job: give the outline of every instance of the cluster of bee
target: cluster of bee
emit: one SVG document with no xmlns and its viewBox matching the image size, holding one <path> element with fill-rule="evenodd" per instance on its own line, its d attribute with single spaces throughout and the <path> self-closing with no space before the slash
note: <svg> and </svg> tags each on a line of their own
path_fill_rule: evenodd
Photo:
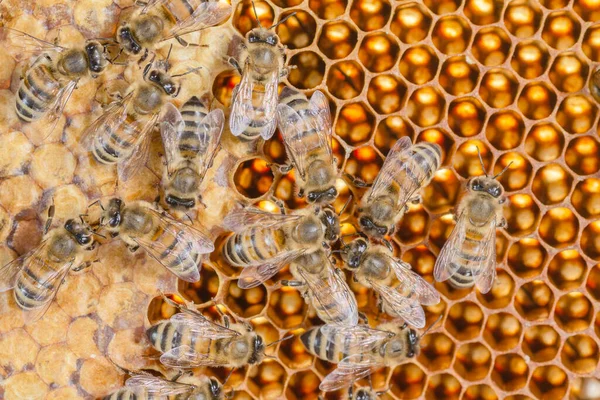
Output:
<svg viewBox="0 0 600 400">
<path fill-rule="evenodd" d="M 259 26 L 247 33 L 238 61 L 230 57 L 229 62 L 241 75 L 241 81 L 234 91 L 228 130 L 245 142 L 270 138 L 279 126 L 290 164 L 280 167 L 283 172 L 294 168 L 299 197 L 305 198 L 309 207 L 291 212 L 272 213 L 251 207 L 235 209 L 223 220 L 222 227 L 232 232 L 221 249 L 226 262 L 241 269 L 238 284 L 242 289 L 262 285 L 288 265 L 293 278 L 280 284 L 298 288 L 324 324 L 301 333 L 300 340 L 310 354 L 338 365 L 320 384 L 323 392 L 352 387 L 355 381 L 369 375 L 373 367 L 395 366 L 418 353 L 421 335 L 415 329 L 426 328 L 424 306 L 437 304 L 441 298 L 432 285 L 410 269 L 410 265 L 396 257 L 388 239 L 412 202 L 420 202 L 420 189 L 429 183 L 441 164 L 442 150 L 437 144 L 425 142 L 413 144 L 409 138 L 400 138 L 392 147 L 375 181 L 365 191 L 357 206 L 358 237 L 346 243 L 340 233 L 340 215 L 331 206 L 338 196 L 336 181 L 341 178 L 332 149 L 332 120 L 327 99 L 319 90 L 310 97 L 286 86 L 278 95 L 279 80 L 287 75 L 285 49 L 272 27 Z M 219 150 L 226 115 L 219 109 L 212 110 L 197 96 L 190 97 L 179 110 L 167 100 L 181 92 L 177 75 L 169 75 L 167 63 L 154 63 L 154 48 L 172 38 L 184 46 L 190 45 L 180 36 L 218 24 L 228 17 L 232 7 L 216 1 L 148 0 L 117 31 L 114 39 L 89 40 L 83 49 L 66 48 L 5 27 L 2 32 L 18 45 L 20 55 L 36 52 L 40 56 L 24 71 L 14 104 L 18 117 L 26 122 L 47 118 L 54 120 L 60 116 L 79 79 L 86 74 L 97 76 L 122 55 L 144 62 L 143 79 L 113 101 L 84 132 L 82 142 L 99 163 L 117 166 L 119 180 L 126 181 L 146 164 L 151 130 L 160 127 L 166 162 L 163 180 L 164 199 L 169 209 L 192 210 L 201 202 L 201 185 Z M 52 302 L 68 272 L 88 268 L 84 253 L 99 243 L 93 238 L 102 231 L 122 240 L 132 252 L 141 249 L 183 281 L 198 282 L 202 258 L 216 249 L 208 234 L 174 218 L 156 204 L 139 200 L 127 203 L 116 197 L 104 205 L 96 227 L 82 217 L 67 220 L 62 227 L 51 229 L 54 209 L 51 205 L 41 245 L 0 269 L 0 291 L 14 289 L 14 298 L 29 322 L 40 318 Z M 147 329 L 148 342 L 161 353 L 160 360 L 167 367 L 186 369 L 204 366 L 235 368 L 258 364 L 266 357 L 264 341 L 245 320 L 232 323 L 226 314 L 218 324 L 192 306 L 172 303 L 181 311 Z M 475 285 L 482 293 L 489 291 L 495 278 L 495 229 L 506 224 L 502 214 L 503 190 L 496 178 L 485 175 L 469 180 L 466 193 L 455 212 L 456 225 L 435 263 L 434 278 L 462 288 Z M 139 372 L 133 373 L 126 386 L 106 399 L 147 399 L 170 395 L 199 399 L 222 399 L 226 395 L 220 382 L 209 377 L 194 385 Z M 367 317 L 360 313 L 343 271 L 336 267 L 334 253 L 340 253 L 343 267 L 352 272 L 354 280 L 378 294 L 380 311 L 400 320 L 369 327 Z M 374 390 L 362 388 L 348 398 L 366 400 L 378 397 Z M 107 56 L 110 45 L 118 48 L 115 58 Z"/>
</svg>

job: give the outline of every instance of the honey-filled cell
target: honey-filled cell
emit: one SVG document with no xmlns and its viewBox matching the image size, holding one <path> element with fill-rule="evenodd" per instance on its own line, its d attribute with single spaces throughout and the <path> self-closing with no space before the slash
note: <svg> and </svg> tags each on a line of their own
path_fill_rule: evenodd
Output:
<svg viewBox="0 0 600 400">
<path fill-rule="evenodd" d="M 502 65 L 510 54 L 511 46 L 511 41 L 508 35 L 503 29 L 496 27 L 485 28 L 477 32 L 474 39 L 471 52 L 476 59 L 483 65 L 490 67 Z"/>
<path fill-rule="evenodd" d="M 365 75 L 363 70 L 357 62 L 351 61 L 342 61 L 330 67 L 327 78 L 327 87 L 332 95 L 339 99 L 346 100 L 354 98 L 362 92 L 365 81 Z"/>
<path fill-rule="evenodd" d="M 477 342 L 462 344 L 457 350 L 454 366 L 454 370 L 463 378 L 469 381 L 477 381 L 486 377 L 489 373 L 492 361 L 492 356 L 490 351 L 484 344 Z"/>
<path fill-rule="evenodd" d="M 433 28 L 432 40 L 434 45 L 438 50 L 447 55 L 457 55 L 465 51 L 471 40 L 472 29 L 466 20 L 459 16 L 453 15 L 455 16 L 445 16 L 439 19 Z"/>
<path fill-rule="evenodd" d="M 306 371 L 301 371 L 291 375 L 288 381 L 286 392 L 286 398 L 293 400 L 318 400 L 320 392 L 319 387 L 320 379 L 313 371 L 308 370 Z"/>
<path fill-rule="evenodd" d="M 507 221 L 506 231 L 513 236 L 526 236 L 534 232 L 538 225 L 540 218 L 540 209 L 532 197 L 526 194 L 516 194 L 509 197 L 508 206 L 504 206 L 504 216 Z"/>
<path fill-rule="evenodd" d="M 504 24 L 508 31 L 518 38 L 523 39 L 531 37 L 537 32 L 540 27 L 543 14 L 537 1 L 529 0 L 513 0 L 509 2 L 504 14 L 503 19 Z"/>
<path fill-rule="evenodd" d="M 297 10 L 295 11 L 289 11 L 281 14 L 279 20 L 281 21 L 286 20 L 277 26 L 276 31 L 282 43 L 290 49 L 298 49 L 310 46 L 314 39 L 317 27 L 316 22 L 310 14 L 304 11 Z"/>
<path fill-rule="evenodd" d="M 367 96 L 369 103 L 378 114 L 391 114 L 400 110 L 404 104 L 406 92 L 406 86 L 404 82 L 393 75 L 379 75 L 371 80 L 368 87 Z"/>
<path fill-rule="evenodd" d="M 448 123 L 452 131 L 457 135 L 463 137 L 471 137 L 480 133 L 486 120 L 486 115 L 485 108 L 476 98 L 468 97 L 453 100 L 449 105 L 448 114 Z"/>
<path fill-rule="evenodd" d="M 212 89 L 213 94 L 214 98 L 218 100 L 222 104 L 226 107 L 230 107 L 231 106 L 233 91 L 236 85 L 238 85 L 241 80 L 241 78 L 238 74 L 231 70 L 220 73 L 215 79 Z"/>
<path fill-rule="evenodd" d="M 430 377 L 428 383 L 425 393 L 425 400 L 458 400 L 462 387 L 460 382 L 454 375 L 447 373 L 442 373 Z"/>
<path fill-rule="evenodd" d="M 493 170 L 494 175 L 504 188 L 506 192 L 521 190 L 528 186 L 531 180 L 532 172 L 532 167 L 528 159 L 520 154 L 519 152 L 510 152 L 502 155 L 497 161 Z"/>
<path fill-rule="evenodd" d="M 544 281 L 539 280 L 535 280 L 527 283 L 519 288 L 514 299 L 514 304 L 517 311 L 524 319 L 531 321 L 535 321 L 544 320 L 550 317 L 551 312 L 554 306 L 554 294 Z"/>
<path fill-rule="evenodd" d="M 411 204 L 397 227 L 395 236 L 404 244 L 415 244 L 421 242 L 426 236 L 429 225 L 429 215 L 421 204 L 413 205 Z"/>
<path fill-rule="evenodd" d="M 423 393 L 427 380 L 427 374 L 417 365 L 411 362 L 408 362 L 396 367 L 391 374 L 391 382 L 405 382 L 405 385 L 393 385 L 391 388 L 391 393 L 399 398 L 408 399 L 417 399 Z"/>
<path fill-rule="evenodd" d="M 464 178 L 468 178 L 474 176 L 478 176 L 486 174 L 491 168 L 493 155 L 485 143 L 479 140 L 469 140 L 465 142 L 458 148 L 454 157 L 453 164 L 455 171 L 459 173 Z M 479 156 L 480 155 L 483 162 L 483 167 L 479 157 Z"/>
<path fill-rule="evenodd" d="M 402 56 L 399 63 L 399 71 L 408 81 L 417 85 L 422 85 L 432 80 L 436 76 L 439 64 L 439 60 L 434 50 L 430 47 L 426 45 L 412 47 L 403 52 Z"/>
<path fill-rule="evenodd" d="M 463 10 L 466 17 L 475 25 L 487 25 L 495 23 L 500 20 L 504 4 L 502 0 L 466 0 Z"/>
<path fill-rule="evenodd" d="M 284 367 L 279 362 L 272 360 L 266 360 L 258 365 L 256 375 L 251 374 L 247 380 L 247 386 L 252 393 L 259 398 L 269 400 L 281 399 L 284 391 L 284 385 L 287 380 L 287 373 Z"/>
<path fill-rule="evenodd" d="M 596 2 L 592 0 L 581 0 L 573 3 L 573 10 L 585 21 L 590 22 L 594 22 L 600 20 L 600 5 Z"/>
<path fill-rule="evenodd" d="M 457 10 L 462 4 L 464 0 L 423 0 L 423 4 L 425 4 L 429 10 L 436 14 L 441 15 L 448 14 L 453 12 Z"/>
<path fill-rule="evenodd" d="M 553 89 L 544 83 L 536 82 L 527 84 L 522 90 L 516 103 L 525 117 L 534 120 L 539 120 L 548 117 L 553 111 L 556 105 L 557 100 L 557 96 Z"/>
<path fill-rule="evenodd" d="M 575 289 L 581 285 L 587 274 L 587 264 L 577 249 L 567 249 L 556 254 L 549 263 L 547 270 L 548 277 L 550 281 L 557 289 L 566 291 Z"/>
<path fill-rule="evenodd" d="M 440 74 L 438 79 L 439 83 L 447 93 L 456 96 L 464 95 L 473 91 L 478 84 L 480 72 L 475 60 L 465 56 L 455 56 L 447 59 L 442 65 Z"/>
<path fill-rule="evenodd" d="M 299 335 L 296 335 L 288 340 L 282 341 L 279 346 L 278 355 L 279 360 L 288 368 L 296 370 L 303 369 L 311 366 L 314 358 L 306 349 L 302 343 Z"/>
<path fill-rule="evenodd" d="M 461 398 L 463 400 L 495 400 L 499 399 L 493 388 L 485 384 L 481 384 L 468 387 Z"/>
<path fill-rule="evenodd" d="M 371 31 L 383 28 L 386 24 L 391 14 L 391 4 L 386 0 L 356 0 L 352 2 L 349 14 L 353 22 L 363 31 Z"/>
<path fill-rule="evenodd" d="M 435 261 L 435 258 L 431 251 L 425 245 L 419 245 L 404 252 L 402 256 L 403 261 L 411 265 L 412 270 L 427 280 L 432 281 L 433 269 Z"/>
<path fill-rule="evenodd" d="M 304 320 L 308 308 L 300 292 L 294 288 L 284 287 L 270 293 L 267 311 L 267 315 L 274 325 L 281 329 L 290 329 L 297 328 Z"/>
<path fill-rule="evenodd" d="M 329 22 L 324 25 L 318 39 L 318 46 L 322 53 L 326 55 L 328 58 L 337 60 L 347 57 L 354 49 L 357 43 L 357 31 L 352 25 L 344 21 L 332 21 L 334 22 Z"/>
<path fill-rule="evenodd" d="M 375 147 L 383 154 L 386 155 L 397 140 L 405 136 L 409 137 L 412 142 L 414 135 L 414 130 L 411 124 L 402 117 L 394 115 L 387 117 L 379 122 L 375 133 L 374 140 Z"/>
<path fill-rule="evenodd" d="M 290 72 L 288 76 L 289 82 L 295 87 L 299 89 L 311 89 L 321 84 L 324 78 L 325 70 L 326 67 L 323 59 L 315 53 L 311 51 L 303 51 L 291 57 L 288 64 L 295 67 Z"/>
<path fill-rule="evenodd" d="M 572 188 L 573 178 L 571 174 L 558 164 L 547 164 L 536 172 L 531 187 L 534 194 L 539 201 L 546 205 L 553 205 L 561 203 L 570 193 Z"/>
<path fill-rule="evenodd" d="M 489 309 L 499 309 L 507 307 L 512 302 L 515 291 L 515 284 L 514 280 L 510 274 L 502 269 L 498 269 L 495 281 L 496 282 L 488 293 L 484 294 L 477 292 L 477 297 L 483 306 Z"/>
<path fill-rule="evenodd" d="M 572 134 L 577 134 L 584 133 L 594 128 L 594 124 L 597 116 L 597 106 L 593 104 L 593 100 L 586 96 L 576 94 L 578 95 L 569 95 L 561 102 L 556 116 L 556 120 L 565 131 Z"/>
<path fill-rule="evenodd" d="M 571 196 L 571 202 L 578 214 L 585 218 L 591 219 L 600 217 L 600 179 L 596 178 L 588 178 L 578 183 L 575 188 Z"/>
<path fill-rule="evenodd" d="M 548 46 L 544 42 L 537 40 L 528 40 L 526 41 L 520 41 L 516 46 L 511 61 L 511 66 L 515 72 L 525 79 L 534 79 L 539 77 L 545 72 L 548 67 L 550 58 Z"/>
<path fill-rule="evenodd" d="M 594 339 L 588 335 L 584 334 L 570 336 L 566 340 L 561 351 L 561 360 L 564 366 L 571 371 L 578 374 L 590 374 L 596 369 L 599 359 L 599 352 L 598 345 Z"/>
<path fill-rule="evenodd" d="M 550 209 L 542 218 L 539 227 L 539 233 L 541 238 L 550 245 L 556 248 L 560 248 L 568 246 L 574 243 L 579 232 L 579 221 L 570 209 L 562 207 Z"/>
<path fill-rule="evenodd" d="M 320 18 L 326 20 L 331 20 L 335 19 L 340 16 L 344 13 L 348 5 L 347 0 L 309 0 L 308 7 Z"/>
<path fill-rule="evenodd" d="M 426 38 L 431 28 L 432 18 L 428 10 L 422 5 L 416 2 L 410 2 L 408 3 L 399 5 L 395 10 L 390 26 L 390 30 L 403 42 L 407 44 L 412 44 L 420 41 Z"/>
<path fill-rule="evenodd" d="M 264 284 L 250 289 L 243 289 L 239 287 L 237 281 L 230 281 L 226 288 L 224 302 L 228 309 L 235 313 L 243 318 L 250 318 L 259 315 L 267 305 L 267 292 Z"/>
<path fill-rule="evenodd" d="M 361 147 L 352 152 L 346 164 L 345 171 L 348 174 L 358 178 L 368 184 L 373 183 L 383 164 L 383 160 L 375 150 L 372 147 L 366 146 L 365 147 Z"/>
<path fill-rule="evenodd" d="M 561 343 L 561 338 L 556 330 L 551 325 L 532 325 L 525 328 L 522 345 L 522 349 L 525 354 L 531 358 L 534 362 L 541 363 L 549 361 L 555 358 L 559 350 Z"/>
<path fill-rule="evenodd" d="M 521 115 L 512 111 L 500 111 L 492 115 L 491 115 L 486 126 L 485 133 L 487 139 L 497 150 L 509 150 L 518 146 L 522 141 L 525 134 L 525 126 Z"/>
<path fill-rule="evenodd" d="M 558 50 L 566 50 L 573 46 L 577 41 L 580 35 L 581 30 L 581 26 L 576 16 L 569 12 L 563 11 L 549 13 L 544 22 L 544 26 L 542 32 L 542 39 L 550 46 Z"/>
<path fill-rule="evenodd" d="M 590 326 L 593 316 L 594 309 L 592 303 L 583 293 L 574 292 L 561 296 L 556 305 L 554 318 L 560 328 L 569 333 L 581 331 L 586 329 Z"/>
<path fill-rule="evenodd" d="M 584 33 L 581 47 L 584 54 L 592 61 L 596 62 L 600 61 L 600 43 L 598 39 L 600 38 L 600 24 L 595 24 L 597 25 L 590 26 Z"/>
<path fill-rule="evenodd" d="M 191 301 L 196 304 L 202 304 L 210 301 L 217 296 L 221 283 L 220 279 L 214 268 L 210 265 L 206 263 L 201 264 L 200 279 L 198 282 L 188 282 L 181 280 L 178 281 L 178 291 L 186 300 Z"/>
<path fill-rule="evenodd" d="M 260 1 L 260 0 L 253 3 L 249 2 L 240 2 L 237 6 L 233 14 L 233 25 L 243 37 L 248 32 L 260 24 L 260 26 L 267 27 L 272 26 L 275 20 L 275 15 L 271 6 L 265 1 Z"/>
<path fill-rule="evenodd" d="M 455 346 L 454 341 L 445 334 L 436 332 L 424 336 L 420 343 L 421 351 L 416 359 L 429 371 L 437 371 L 444 370 L 450 367 L 455 356 Z"/>
<path fill-rule="evenodd" d="M 343 106 L 340 110 L 335 129 L 335 133 L 345 142 L 353 146 L 358 146 L 369 141 L 375 129 L 375 117 L 369 109 L 364 103 L 351 103 Z"/>
<path fill-rule="evenodd" d="M 505 108 L 511 105 L 515 100 L 519 86 L 516 78 L 509 70 L 498 68 L 490 69 L 483 77 L 479 89 L 479 93 L 482 100 L 492 108 Z"/>
<path fill-rule="evenodd" d="M 552 123 L 547 123 L 543 122 L 532 126 L 527 135 L 525 142 L 525 149 L 526 153 L 536 160 L 544 162 L 556 160 L 562 154 L 565 143 L 565 137 L 560 127 Z"/>
<path fill-rule="evenodd" d="M 569 168 L 578 175 L 588 175 L 597 173 L 600 169 L 600 144 L 592 136 L 582 136 L 574 139 L 568 144 L 564 158 Z"/>
<path fill-rule="evenodd" d="M 548 365 L 546 366 L 540 366 L 533 370 L 529 384 L 529 387 L 532 393 L 538 398 L 564 398 L 568 388 L 569 382 L 567 374 L 560 368 L 554 365 Z"/>
<path fill-rule="evenodd" d="M 511 314 L 502 312 L 503 313 L 496 313 L 489 316 L 483 331 L 483 336 L 486 342 L 496 351 L 506 351 L 511 350 L 519 344 L 523 330 L 522 325 L 518 318 Z"/>
<path fill-rule="evenodd" d="M 522 278 L 531 278 L 540 276 L 547 261 L 547 252 L 540 242 L 536 239 L 532 238 L 523 238 L 511 246 L 509 250 L 507 262 L 512 271 L 518 276 Z"/>
<path fill-rule="evenodd" d="M 268 164 L 265 160 L 259 158 L 255 158 L 243 162 L 239 164 L 234 174 L 233 178 L 237 191 L 242 195 L 246 197 L 255 199 L 261 197 L 269 191 L 273 183 L 274 176 L 272 171 Z"/>
<path fill-rule="evenodd" d="M 567 52 L 568 53 L 563 53 L 556 57 L 549 70 L 549 76 L 550 80 L 557 89 L 563 92 L 571 93 L 576 92 L 584 87 L 589 73 L 589 67 L 587 62 L 583 60 L 575 53 Z"/>
<path fill-rule="evenodd" d="M 456 203 L 462 189 L 461 184 L 455 174 L 449 169 L 443 169 L 438 171 L 437 171 L 429 185 L 422 190 L 422 198 L 423 204 L 429 212 L 442 213 L 449 212 Z"/>
<path fill-rule="evenodd" d="M 509 392 L 515 391 L 521 389 L 526 385 L 529 375 L 529 368 L 527 363 L 521 355 L 512 353 L 498 355 L 495 359 L 491 375 L 492 381 L 502 390 Z"/>
<path fill-rule="evenodd" d="M 386 71 L 392 68 L 397 62 L 400 50 L 396 39 L 391 35 L 383 33 L 373 33 L 364 37 L 359 47 L 358 57 L 364 67 L 371 72 L 378 73 Z"/>
<path fill-rule="evenodd" d="M 446 103 L 444 96 L 437 90 L 433 87 L 429 86 L 425 86 L 418 89 L 413 92 L 408 101 L 406 108 L 406 113 L 412 122 L 421 127 L 427 127 L 435 125 L 441 121 L 444 116 Z"/>
<path fill-rule="evenodd" d="M 484 315 L 481 309 L 476 303 L 469 301 L 463 301 L 453 305 L 449 310 L 445 325 L 446 330 L 456 339 L 460 341 L 465 341 L 473 339 L 479 336 L 483 325 Z"/>
</svg>

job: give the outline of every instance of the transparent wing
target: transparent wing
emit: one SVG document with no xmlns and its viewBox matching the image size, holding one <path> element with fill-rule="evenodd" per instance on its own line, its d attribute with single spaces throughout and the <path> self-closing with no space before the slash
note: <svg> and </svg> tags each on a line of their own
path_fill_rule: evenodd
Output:
<svg viewBox="0 0 600 400">
<path fill-rule="evenodd" d="M 293 109 L 286 104 L 279 104 L 277 108 L 277 117 L 278 123 L 287 151 L 288 155 L 293 163 L 296 170 L 302 179 L 306 179 L 306 155 L 309 151 L 302 141 L 302 135 L 307 129 L 304 119 Z"/>
<path fill-rule="evenodd" d="M 72 261 L 68 261 L 48 275 L 44 281 L 40 282 L 37 288 L 39 292 L 35 293 L 29 292 L 29 298 L 32 302 L 41 303 L 41 306 L 26 310 L 22 310 L 24 318 L 25 324 L 29 324 L 38 320 L 44 315 L 52 303 L 58 292 L 65 278 L 73 263 Z M 29 258 L 30 261 L 33 258 Z"/>
<path fill-rule="evenodd" d="M 388 308 L 388 312 L 396 314 L 404 319 L 409 324 L 418 328 L 424 328 L 426 323 L 424 311 L 422 307 L 416 300 L 405 297 L 394 288 L 389 287 L 376 281 L 368 281 L 382 298 L 383 301 Z"/>
<path fill-rule="evenodd" d="M 326 376 L 321 383 L 319 387 L 324 392 L 333 391 L 348 387 L 354 384 L 354 382 L 371 374 L 371 368 L 377 366 L 378 362 L 377 358 L 373 355 L 369 354 L 356 354 L 346 358 L 339 363 L 336 369 Z"/>
<path fill-rule="evenodd" d="M 40 39 L 21 31 L 10 28 L 4 27 L 1 30 L 2 36 L 4 36 L 6 40 L 5 44 L 3 47 L 8 50 L 9 54 L 18 60 L 21 60 L 32 55 L 44 52 L 63 52 L 66 48 L 44 40 Z"/>
<path fill-rule="evenodd" d="M 302 217 L 301 215 L 287 214 L 277 214 L 261 210 L 254 207 L 248 207 L 231 211 L 224 219 L 222 225 L 226 229 L 238 233 L 249 227 L 259 225 L 266 228 L 271 228 L 285 224 L 299 221 Z"/>
<path fill-rule="evenodd" d="M 273 135 L 277 126 L 276 115 L 278 100 L 279 71 L 275 69 L 269 76 L 265 84 L 265 90 L 262 105 L 263 118 L 268 122 L 262 129 L 261 134 L 262 138 L 266 140 L 270 139 Z"/>
<path fill-rule="evenodd" d="M 62 87 L 59 91 L 53 105 L 44 117 L 50 122 L 53 122 L 52 127 L 48 131 L 45 138 L 49 137 L 56 127 L 63 112 L 71 96 L 77 85 L 78 80 L 73 81 L 69 81 L 64 87 Z"/>
<path fill-rule="evenodd" d="M 40 244 L 36 249 L 21 256 L 11 261 L 4 265 L 0 269 L 0 293 L 14 288 L 17 279 L 20 271 L 24 268 L 26 260 L 30 257 L 32 257 L 39 253 L 43 247 Z"/>
<path fill-rule="evenodd" d="M 315 114 L 316 127 L 314 126 L 318 133 L 319 142 L 322 148 L 326 149 L 332 163 L 334 163 L 333 151 L 331 146 L 333 129 L 332 131 L 332 122 L 328 100 L 323 93 L 317 90 L 313 94 L 310 99 L 309 104 L 311 112 Z"/>
<path fill-rule="evenodd" d="M 205 353 L 201 354 L 197 352 L 189 346 L 185 345 L 174 348 L 167 352 L 161 355 L 160 359 L 161 363 L 167 366 L 175 368 L 192 368 L 202 366 L 206 366 L 217 367 L 227 365 L 223 360 L 218 360 L 214 354 Z"/>
<path fill-rule="evenodd" d="M 323 338 L 330 338 L 341 343 L 345 343 L 348 347 L 348 353 L 367 353 L 377 346 L 380 342 L 394 335 L 392 333 L 371 328 L 365 325 L 348 326 L 344 326 L 329 324 L 319 327 Z M 336 343 L 330 343 L 333 345 Z"/>
<path fill-rule="evenodd" d="M 208 1 L 200 4 L 190 16 L 190 17 L 185 20 L 178 23 L 175 27 L 171 29 L 163 40 L 166 40 L 193 32 L 216 25 L 227 19 L 231 13 L 231 6 L 225 2 L 215 1 Z"/>
<path fill-rule="evenodd" d="M 97 140 L 101 137 L 104 132 L 112 132 L 117 130 L 127 119 L 127 109 L 132 97 L 131 93 L 123 99 L 110 104 L 100 117 L 93 121 L 84 131 L 81 138 L 81 144 L 87 149 L 91 151 L 94 147 Z"/>
<path fill-rule="evenodd" d="M 141 11 L 142 15 L 143 14 L 147 13 L 150 9 L 158 5 L 161 5 L 166 3 L 171 0 L 148 0 L 144 3 L 146 4 L 139 2 L 144 5 L 144 6 Z"/>
<path fill-rule="evenodd" d="M 442 282 L 454 275 L 459 268 L 459 263 L 455 262 L 459 255 L 466 237 L 466 218 L 464 213 L 462 213 L 457 223 L 437 258 L 434 268 L 434 277 L 437 282 Z"/>
<path fill-rule="evenodd" d="M 488 293 L 493 284 L 496 274 L 496 222 L 494 219 L 488 227 L 489 231 L 485 238 L 485 242 L 481 248 L 482 258 L 478 263 L 478 264 L 473 270 L 474 275 L 476 276 L 475 281 L 476 286 L 482 294 Z"/>
<path fill-rule="evenodd" d="M 167 170 L 170 175 L 174 172 L 174 162 L 179 151 L 179 144 L 182 132 L 185 124 L 180 112 L 173 104 L 167 103 L 164 107 L 165 111 L 161 117 L 160 128 L 161 136 L 165 152 L 165 156 L 167 164 Z"/>
<path fill-rule="evenodd" d="M 231 133 L 235 136 L 239 136 L 248 128 L 255 117 L 255 111 L 253 106 L 252 97 L 254 87 L 254 83 L 250 77 L 250 73 L 246 64 L 240 83 L 236 86 L 231 108 L 229 123 Z"/>
<path fill-rule="evenodd" d="M 169 396 L 187 394 L 194 390 L 194 386 L 187 384 L 175 382 L 149 375 L 134 375 L 126 381 L 126 387 L 133 388 L 142 387 L 146 389 L 148 395 L 159 396 Z"/>
<path fill-rule="evenodd" d="M 282 252 L 275 257 L 269 260 L 268 263 L 257 265 L 252 265 L 244 268 L 240 274 L 238 282 L 238 286 L 243 289 L 248 289 L 258 286 L 274 276 L 280 270 L 285 266 L 304 253 L 304 250 L 300 249 L 290 250 Z"/>
<path fill-rule="evenodd" d="M 434 305 L 440 303 L 440 296 L 438 291 L 423 278 L 411 270 L 409 265 L 401 260 L 397 259 L 392 256 L 388 256 L 388 258 L 390 265 L 401 285 L 410 292 L 412 297 L 416 299 L 420 304 L 427 305 Z"/>
<path fill-rule="evenodd" d="M 133 133 L 137 136 L 137 142 L 133 150 L 129 156 L 118 164 L 118 174 L 120 181 L 125 182 L 129 179 L 137 174 L 146 164 L 149 157 L 150 143 L 150 133 L 158 121 L 159 114 L 155 114 L 146 121 L 135 121 L 130 128 Z"/>
<path fill-rule="evenodd" d="M 397 159 L 401 153 L 409 149 L 412 145 L 411 139 L 408 137 L 402 137 L 396 141 L 388 153 L 383 165 L 371 187 L 365 195 L 370 199 L 376 198 L 387 193 L 389 186 L 394 183 L 394 178 L 397 174 Z"/>
<path fill-rule="evenodd" d="M 223 130 L 225 117 L 222 110 L 218 109 L 215 109 L 205 116 L 205 118 L 201 121 L 200 126 L 207 130 L 206 135 L 201 136 L 201 145 L 205 152 L 200 156 L 198 166 L 199 170 L 198 171 L 199 176 L 203 179 L 207 171 L 212 165 L 214 158 L 216 155 L 219 147 L 221 135 Z"/>
<path fill-rule="evenodd" d="M 216 339 L 230 338 L 239 335 L 239 333 L 233 330 L 221 326 L 209 320 L 198 314 L 182 312 L 184 313 L 177 313 L 170 318 L 170 322 L 174 324 L 176 331 L 183 335 L 186 334 L 188 329 L 193 333 L 198 335 L 198 337 L 215 340 Z"/>
</svg>

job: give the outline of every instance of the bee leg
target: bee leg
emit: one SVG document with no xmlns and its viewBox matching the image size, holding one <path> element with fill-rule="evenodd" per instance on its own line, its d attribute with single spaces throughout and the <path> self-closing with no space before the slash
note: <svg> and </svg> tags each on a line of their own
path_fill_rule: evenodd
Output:
<svg viewBox="0 0 600 400">
<path fill-rule="evenodd" d="M 352 175 L 348 173 L 344 172 L 344 177 L 348 179 L 354 186 L 361 188 L 367 188 L 372 186 L 372 184 L 367 183 L 363 181 L 363 180 Z"/>
<path fill-rule="evenodd" d="M 52 223 L 55 212 L 55 210 L 54 201 L 52 197 L 52 203 L 49 208 L 48 210 L 47 219 L 44 229 L 44 235 L 47 234 Z"/>
<path fill-rule="evenodd" d="M 88 262 L 84 262 L 77 267 L 71 270 L 74 272 L 78 272 L 83 270 L 89 267 L 94 263 L 90 261 L 86 261 Z"/>
<path fill-rule="evenodd" d="M 422 202 L 422 198 L 420 194 L 417 194 L 411 198 L 410 199 L 409 201 L 414 204 L 420 204 Z"/>
<path fill-rule="evenodd" d="M 227 62 L 241 75 L 243 75 L 243 72 L 237 60 L 232 57 L 228 57 Z"/>
<path fill-rule="evenodd" d="M 135 246 L 128 245 L 127 247 L 130 252 L 134 253 L 139 249 L 139 245 L 135 245 Z"/>
<path fill-rule="evenodd" d="M 500 228 L 506 228 L 507 224 L 507 221 L 505 217 L 502 217 L 497 227 Z"/>
<path fill-rule="evenodd" d="M 281 214 L 284 215 L 286 214 L 285 207 L 283 201 L 273 196 L 271 196 L 271 201 L 273 201 L 277 206 L 280 210 Z"/>
<path fill-rule="evenodd" d="M 388 249 L 389 250 L 393 253 L 393 247 L 390 241 L 386 239 L 382 239 L 384 240 L 382 241 L 384 244 Z"/>
<path fill-rule="evenodd" d="M 363 322 L 363 323 L 368 325 L 368 317 L 362 312 L 358 312 L 358 314 L 359 320 Z"/>
<path fill-rule="evenodd" d="M 222 324 L 225 328 L 229 328 L 230 326 L 230 318 L 222 312 L 218 306 L 217 307 L 215 302 L 215 307 L 217 311 L 220 315 L 221 316 Z"/>
</svg>

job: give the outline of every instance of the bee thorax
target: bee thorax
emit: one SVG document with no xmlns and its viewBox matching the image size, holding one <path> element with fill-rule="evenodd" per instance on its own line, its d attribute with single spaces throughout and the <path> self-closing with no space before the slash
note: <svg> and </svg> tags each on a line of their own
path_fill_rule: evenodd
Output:
<svg viewBox="0 0 600 400">
<path fill-rule="evenodd" d="M 142 42 L 147 42 L 152 43 L 158 39 L 163 29 L 163 23 L 161 19 L 155 16 L 144 16 L 135 19 L 132 24 L 132 29 L 138 39 Z"/>
<path fill-rule="evenodd" d="M 161 106 L 163 102 L 163 97 L 161 89 L 157 87 L 150 85 L 142 85 L 139 89 L 136 95 L 135 103 L 134 107 L 136 112 L 142 114 L 148 114 L 153 112 Z"/>
<path fill-rule="evenodd" d="M 294 239 L 298 242 L 303 243 L 313 243 L 319 240 L 323 235 L 321 224 L 316 221 L 312 219 L 306 219 L 295 227 L 293 234 Z"/>
<path fill-rule="evenodd" d="M 67 52 L 61 59 L 58 65 L 59 71 L 64 74 L 70 76 L 80 76 L 86 73 L 88 68 L 88 63 L 84 52 L 79 50 L 73 49 Z"/>
<path fill-rule="evenodd" d="M 185 193 L 190 193 L 196 191 L 200 183 L 199 176 L 193 169 L 187 167 L 176 171 L 171 178 L 171 186 L 176 190 Z"/>
</svg>

